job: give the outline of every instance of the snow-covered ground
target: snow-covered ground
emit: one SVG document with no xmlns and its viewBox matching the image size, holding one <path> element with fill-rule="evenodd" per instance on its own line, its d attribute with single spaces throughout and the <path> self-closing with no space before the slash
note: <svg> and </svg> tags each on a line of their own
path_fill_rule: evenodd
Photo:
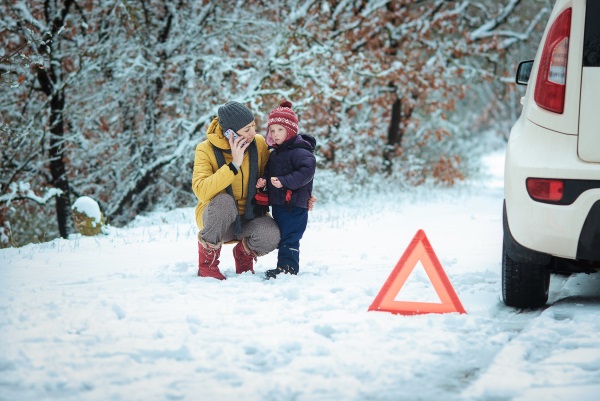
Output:
<svg viewBox="0 0 600 401">
<path fill-rule="evenodd" d="M 197 277 L 197 244 L 192 207 L 141 217 L 127 228 L 110 230 L 109 236 L 79 237 L 0 251 L 0 401 L 85 400 L 244 400 L 253 401 L 384 400 L 595 401 L 600 399 L 600 274 L 553 277 L 548 308 L 537 311 L 517 311 L 502 305 L 500 290 L 502 188 L 502 153 L 487 157 L 489 177 L 451 189 L 419 190 L 399 195 L 390 183 L 388 194 L 369 198 L 340 199 L 334 204 L 318 204 L 310 216 L 309 227 L 301 244 L 301 274 L 265 281 L 259 274 L 275 266 L 275 252 L 259 259 L 255 274 L 235 275 L 230 244 L 223 248 L 221 266 L 228 278 L 225 282 Z M 419 228 L 424 230 L 467 314 L 427 314 L 408 316 L 367 310 Z M 422 266 L 417 266 L 396 299 L 429 302 L 436 294 Z"/>
</svg>

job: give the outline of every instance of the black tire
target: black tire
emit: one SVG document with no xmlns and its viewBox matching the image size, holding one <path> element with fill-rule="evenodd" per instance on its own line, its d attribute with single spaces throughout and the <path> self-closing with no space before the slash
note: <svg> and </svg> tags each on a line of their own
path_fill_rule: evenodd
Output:
<svg viewBox="0 0 600 401">
<path fill-rule="evenodd" d="M 503 244 L 502 269 L 502 293 L 504 303 L 508 306 L 519 308 L 538 308 L 544 306 L 548 299 L 548 295 L 550 280 L 550 264 L 544 265 L 529 263 L 518 263 L 509 258 Z"/>
</svg>

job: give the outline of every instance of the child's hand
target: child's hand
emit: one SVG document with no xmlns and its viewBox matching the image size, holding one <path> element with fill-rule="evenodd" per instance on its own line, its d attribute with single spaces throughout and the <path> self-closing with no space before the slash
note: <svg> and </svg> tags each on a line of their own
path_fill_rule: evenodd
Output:
<svg viewBox="0 0 600 401">
<path fill-rule="evenodd" d="M 314 209 L 314 206 L 317 201 L 317 199 L 314 195 L 310 195 L 312 196 L 308 199 L 308 210 L 311 211 Z"/>
<path fill-rule="evenodd" d="M 266 179 L 262 178 L 257 179 L 256 188 L 263 188 L 266 184 Z"/>
<path fill-rule="evenodd" d="M 277 177 L 272 177 L 271 180 L 271 184 L 276 188 L 282 188 L 283 186 Z"/>
</svg>

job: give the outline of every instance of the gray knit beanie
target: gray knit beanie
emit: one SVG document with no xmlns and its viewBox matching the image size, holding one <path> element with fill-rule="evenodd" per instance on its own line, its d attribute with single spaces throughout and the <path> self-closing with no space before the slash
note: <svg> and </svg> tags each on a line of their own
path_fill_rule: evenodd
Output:
<svg viewBox="0 0 600 401">
<path fill-rule="evenodd" d="M 218 108 L 218 113 L 219 123 L 224 133 L 227 129 L 231 129 L 236 132 L 252 122 L 255 118 L 251 110 L 243 104 L 234 101 L 230 101 Z"/>
</svg>

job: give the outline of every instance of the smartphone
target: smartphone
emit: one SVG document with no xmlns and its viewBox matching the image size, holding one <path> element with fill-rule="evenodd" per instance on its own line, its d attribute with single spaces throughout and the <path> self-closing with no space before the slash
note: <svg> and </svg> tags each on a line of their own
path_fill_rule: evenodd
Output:
<svg viewBox="0 0 600 401">
<path fill-rule="evenodd" d="M 231 129 L 229 129 L 224 132 L 224 135 L 228 140 L 233 133 L 233 140 L 235 140 L 239 137 L 237 133 Z"/>
</svg>

